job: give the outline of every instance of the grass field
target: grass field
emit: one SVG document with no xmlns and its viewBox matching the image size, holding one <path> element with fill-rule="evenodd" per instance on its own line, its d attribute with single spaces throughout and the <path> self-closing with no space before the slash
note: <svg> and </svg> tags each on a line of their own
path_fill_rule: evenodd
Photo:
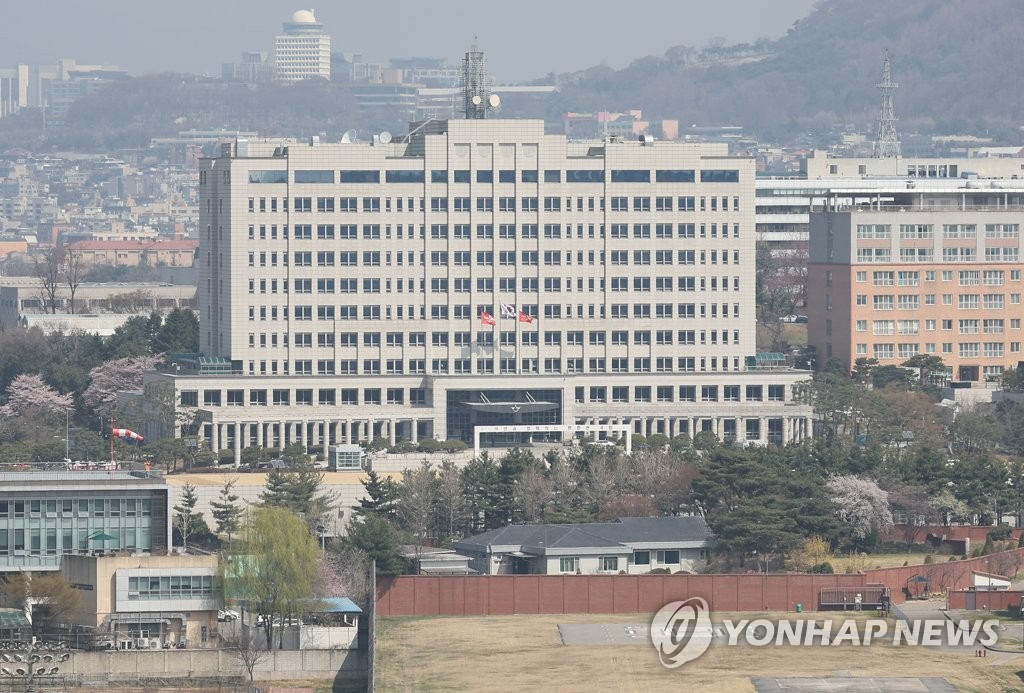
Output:
<svg viewBox="0 0 1024 693">
<path fill-rule="evenodd" d="M 562 646 L 557 627 L 559 623 L 646 623 L 647 615 L 621 615 L 398 618 L 382 618 L 377 623 L 377 690 L 396 691 L 639 691 L 684 687 L 689 691 L 754 692 L 750 677 L 829 676 L 840 670 L 854 676 L 919 676 L 944 677 L 961 691 L 984 693 L 1020 691 L 1023 683 L 1017 672 L 1024 668 L 1024 657 L 998 665 L 995 659 L 980 659 L 918 647 L 899 647 L 877 644 L 867 647 L 713 647 L 699 659 L 673 671 L 662 668 L 653 649 L 646 646 Z M 737 617 L 756 618 L 749 613 Z"/>
</svg>

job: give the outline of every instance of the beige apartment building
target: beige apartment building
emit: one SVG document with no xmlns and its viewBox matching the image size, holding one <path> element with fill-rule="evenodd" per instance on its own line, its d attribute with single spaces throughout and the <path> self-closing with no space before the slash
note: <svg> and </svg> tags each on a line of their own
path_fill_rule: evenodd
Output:
<svg viewBox="0 0 1024 693">
<path fill-rule="evenodd" d="M 940 356 L 946 365 L 949 380 L 973 382 L 994 379 L 1021 360 L 1022 329 L 1021 224 L 1024 219 L 1024 184 L 963 181 L 958 190 L 922 191 L 907 183 L 906 191 L 883 202 L 854 205 L 828 203 L 825 210 L 811 212 L 808 288 L 809 343 L 818 351 L 818 366 L 835 357 L 849 369 L 859 357 L 876 358 L 881 365 L 898 365 L 918 353 Z"/>
<path fill-rule="evenodd" d="M 452 120 L 426 122 L 400 141 L 352 143 L 236 141 L 201 166 L 200 268 L 201 358 L 177 360 L 171 372 L 149 374 L 147 384 L 172 383 L 180 410 L 195 411 L 202 433 L 215 451 L 257 445 L 275 447 L 298 441 L 310 447 L 372 440 L 460 439 L 472 444 L 477 426 L 511 427 L 485 433 L 484 445 L 524 444 L 538 437 L 559 440 L 558 426 L 629 426 L 635 433 L 679 435 L 711 430 L 726 440 L 784 443 L 810 435 L 810 408 L 798 400 L 805 371 L 760 367 L 755 359 L 754 160 L 728 156 L 726 145 L 619 140 L 576 142 L 545 133 L 542 120 Z M 163 434 L 155 418 L 147 436 Z"/>
</svg>

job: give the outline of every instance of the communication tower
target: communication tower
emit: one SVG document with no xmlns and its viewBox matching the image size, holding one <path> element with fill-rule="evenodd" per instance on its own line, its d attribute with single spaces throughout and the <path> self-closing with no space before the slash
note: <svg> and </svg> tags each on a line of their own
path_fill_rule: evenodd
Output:
<svg viewBox="0 0 1024 693">
<path fill-rule="evenodd" d="M 487 71 L 486 59 L 475 40 L 463 60 L 461 80 L 461 87 L 464 111 L 466 119 L 484 119 L 488 110 L 496 110 L 500 104 L 500 100 L 498 96 L 492 93 L 492 81 Z"/>
<path fill-rule="evenodd" d="M 900 144 L 896 129 L 896 123 L 897 119 L 894 113 L 893 98 L 893 93 L 899 85 L 891 80 L 890 61 L 886 50 L 884 62 L 882 82 L 876 85 L 882 95 L 877 131 L 877 137 L 874 148 L 874 157 L 879 158 L 892 158 L 900 156 Z"/>
</svg>

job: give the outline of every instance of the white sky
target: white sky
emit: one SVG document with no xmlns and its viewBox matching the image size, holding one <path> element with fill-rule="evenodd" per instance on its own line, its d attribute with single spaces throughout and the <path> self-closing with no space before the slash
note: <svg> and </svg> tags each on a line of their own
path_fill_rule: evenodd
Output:
<svg viewBox="0 0 1024 693">
<path fill-rule="evenodd" d="M 3 0 L 0 12 L 0 65 L 54 63 L 60 57 L 75 58 L 79 63 L 117 65 L 134 74 L 162 71 L 220 74 L 220 63 L 238 61 L 241 51 L 272 51 L 274 37 L 294 11 L 314 3 L 316 15 L 331 37 L 334 52 L 361 53 L 368 62 L 386 63 L 389 57 L 444 57 L 454 65 L 476 36 L 488 59 L 491 73 L 501 82 L 521 81 L 602 64 L 621 69 L 640 56 L 659 55 L 674 45 L 704 46 L 715 36 L 732 43 L 779 37 L 810 10 L 816 0 L 650 0 L 636 4 L 598 0 L 513 0 L 503 3 L 486 0 L 386 0 L 334 2 L 306 0 Z"/>
</svg>

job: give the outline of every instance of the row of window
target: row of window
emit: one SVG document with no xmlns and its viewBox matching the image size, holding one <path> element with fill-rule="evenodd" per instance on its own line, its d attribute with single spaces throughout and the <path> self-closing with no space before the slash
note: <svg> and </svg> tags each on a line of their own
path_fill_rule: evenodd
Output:
<svg viewBox="0 0 1024 693">
<path fill-rule="evenodd" d="M 678 567 L 680 563 L 680 550 L 663 550 L 647 551 L 633 551 L 631 563 L 638 566 L 667 566 Z M 559 558 L 559 572 L 574 574 L 580 572 L 580 556 L 567 556 Z M 599 556 L 598 561 L 598 570 L 602 572 L 618 572 L 620 556 Z M 705 551 L 701 548 L 699 556 L 702 561 L 705 557 Z"/>
<path fill-rule="evenodd" d="M 730 209 L 730 196 L 654 196 L 624 196 L 598 197 L 524 196 L 518 198 L 514 196 L 482 197 L 454 196 L 450 197 L 431 197 L 429 211 L 438 213 L 475 211 L 480 212 L 537 212 L 541 209 L 546 212 L 592 212 L 609 210 L 613 212 L 695 212 L 740 211 L 740 197 L 733 195 Z M 426 211 L 426 198 L 418 198 L 384 197 L 375 196 L 353 197 L 294 197 L 291 201 L 291 211 L 306 213 L 341 213 L 420 212 Z M 289 212 L 289 198 L 253 198 L 248 198 L 248 212 L 253 213 Z M 207 213 L 212 212 L 212 198 L 207 203 Z M 223 204 L 218 202 L 218 211 L 222 211 Z"/>
<path fill-rule="evenodd" d="M 973 247 L 946 247 L 942 249 L 941 262 L 978 262 L 977 248 Z M 857 263 L 892 263 L 892 257 L 890 248 L 857 248 Z M 906 263 L 931 263 L 936 261 L 934 252 L 932 248 L 900 248 L 899 261 Z M 1018 247 L 986 247 L 984 260 L 988 262 L 1017 262 L 1020 256 Z"/>
<path fill-rule="evenodd" d="M 900 224 L 899 229 L 899 239 L 930 239 L 935 237 L 935 224 Z M 978 224 L 943 224 L 942 229 L 942 239 L 972 239 L 977 238 Z M 888 224 L 858 224 L 856 230 L 857 239 L 886 239 L 892 237 L 892 226 Z M 1019 238 L 1019 225 L 1008 223 L 984 224 L 984 237 L 988 239 L 1011 238 Z"/>
<path fill-rule="evenodd" d="M 59 527 L 44 527 L 16 528 L 10 529 L 0 526 L 0 558 L 21 554 L 34 556 L 45 555 L 53 556 L 100 549 L 140 549 L 147 550 L 151 548 L 151 530 L 150 526 L 117 528 L 107 526 L 101 530 L 105 533 L 112 533 L 113 539 L 100 541 L 90 538 L 97 531 L 88 529 L 63 526 Z M 3 561 L 9 565 L 10 561 Z"/>
<path fill-rule="evenodd" d="M 639 223 L 631 224 L 618 223 L 610 225 L 610 239 L 645 238 L 655 237 L 660 239 L 729 238 L 729 224 L 657 223 Z M 381 224 L 316 224 L 296 224 L 293 235 L 296 240 L 313 240 L 314 236 L 318 240 L 381 240 Z M 541 226 L 537 224 L 477 224 L 475 238 L 480 239 L 494 239 L 496 226 L 499 239 L 540 239 Z M 431 224 L 429 237 L 433 240 L 453 239 L 458 240 L 470 240 L 473 236 L 471 224 Z M 251 240 L 279 240 L 289 239 L 289 226 L 249 224 L 247 237 Z M 543 237 L 547 239 L 573 238 L 573 224 L 543 224 Z M 575 238 L 605 238 L 605 224 L 576 224 Z M 396 224 L 394 239 L 415 238 L 416 224 Z M 383 239 L 392 239 L 392 226 L 385 224 Z M 732 238 L 740 238 L 739 224 L 732 224 Z M 421 224 L 419 228 L 419 239 L 426 239 L 426 226 Z M 207 225 L 208 236 L 212 237 L 212 227 Z"/>
<path fill-rule="evenodd" d="M 290 406 L 294 404 L 304 406 L 322 405 L 326 406 L 372 404 L 405 404 L 407 398 L 414 407 L 428 404 L 428 391 L 418 388 L 322 388 L 318 389 L 306 388 L 290 389 L 250 389 L 202 390 L 203 407 L 224 406 Z M 704 402 L 786 402 L 785 385 L 707 385 L 703 386 L 687 385 L 677 386 L 663 385 L 659 386 L 596 386 L 575 388 L 575 401 L 597 403 Z M 199 391 L 190 390 L 179 393 L 181 406 L 199 406 Z"/>
<path fill-rule="evenodd" d="M 400 278 L 395 279 L 368 277 L 361 280 L 354 278 L 318 278 L 315 285 L 317 294 L 374 294 L 391 293 L 393 286 L 396 293 L 417 293 L 417 280 Z M 670 291 L 691 292 L 698 291 L 729 291 L 730 276 L 679 276 L 633 277 L 633 291 L 639 291 Z M 572 278 L 550 277 L 533 277 L 520 277 L 517 291 L 528 293 L 538 293 L 542 285 L 545 292 L 573 291 Z M 430 293 L 473 293 L 473 280 L 468 277 L 437 277 L 430 280 Z M 498 277 L 497 282 L 491 277 L 478 277 L 475 281 L 475 292 L 492 293 L 496 286 L 501 293 L 517 293 L 516 277 Z M 251 294 L 277 294 L 280 286 L 281 293 L 289 293 L 286 279 L 249 279 L 247 291 Z M 576 277 L 576 291 L 605 291 L 606 285 L 604 277 Z M 292 281 L 292 291 L 297 294 L 314 294 L 314 280 L 310 278 L 299 278 Z M 612 277 L 611 291 L 625 291 L 629 288 L 622 288 L 623 277 Z M 418 293 L 427 293 L 427 279 L 418 279 Z M 740 277 L 731 276 L 732 291 L 739 291 Z"/>
<path fill-rule="evenodd" d="M 1002 270 L 961 270 L 956 273 L 960 286 L 967 286 L 980 285 L 993 286 L 1003 286 L 1006 273 Z M 872 282 L 874 286 L 919 286 L 922 273 L 917 271 L 873 271 L 872 276 Z M 942 281 L 954 281 L 954 270 L 942 270 L 941 275 Z M 931 270 L 923 273 L 925 281 L 934 282 L 937 276 L 937 271 Z M 1010 281 L 1020 281 L 1021 275 L 1020 270 L 1010 270 Z M 859 282 L 867 282 L 867 271 L 858 271 L 855 279 Z"/>
<path fill-rule="evenodd" d="M 429 251 L 429 265 L 435 267 L 536 266 L 573 266 L 573 252 L 569 250 L 525 250 L 517 252 L 513 250 L 485 251 L 466 251 Z M 419 251 L 417 264 L 417 254 L 411 251 L 407 253 L 374 250 L 356 251 L 295 251 L 290 255 L 292 267 L 316 267 L 368 267 L 391 266 L 393 257 L 397 266 L 427 266 L 427 251 Z M 726 250 L 683 250 L 657 249 L 632 251 L 632 264 L 641 265 L 692 265 L 699 264 L 730 265 L 730 253 Z M 279 258 L 281 267 L 289 267 L 289 253 L 249 252 L 248 267 L 277 267 Z M 628 250 L 609 251 L 611 264 L 630 265 L 630 255 Z M 605 251 L 589 251 L 588 258 L 590 265 L 605 263 Z M 740 265 L 740 250 L 732 250 L 732 264 Z M 583 265 L 583 251 L 576 251 L 577 265 Z M 409 261 L 403 264 L 403 258 Z"/>
<path fill-rule="evenodd" d="M 719 372 L 719 357 L 699 358 L 691 357 L 633 357 L 631 369 L 629 357 L 597 357 L 586 359 L 578 357 L 523 358 L 517 362 L 516 358 L 487 358 L 431 359 L 427 370 L 427 359 L 365 359 L 361 362 L 357 359 L 320 359 L 315 362 L 311 359 L 299 359 L 292 362 L 280 361 L 282 375 L 308 375 L 329 376 L 337 375 L 474 374 L 489 374 L 544 373 L 549 374 L 628 373 Z M 278 375 L 278 360 L 260 360 L 259 375 Z M 739 357 L 733 357 L 732 371 L 741 371 Z M 729 358 L 722 357 L 721 371 L 729 371 Z M 249 361 L 249 374 L 257 373 L 256 361 Z"/>
<path fill-rule="evenodd" d="M 719 318 L 719 304 L 722 318 L 730 318 L 729 303 L 655 303 L 612 303 L 607 312 L 612 319 L 668 319 Z M 321 305 L 317 307 L 316 319 L 328 321 L 341 320 L 367 320 L 416 319 L 416 306 L 410 306 L 406 316 L 403 306 L 379 305 L 340 305 Z M 314 306 L 292 306 L 289 317 L 289 306 L 249 305 L 249 322 L 281 319 L 286 320 L 305 321 L 314 319 Z M 434 304 L 429 307 L 429 320 L 462 320 L 479 319 L 485 310 L 492 316 L 499 315 L 493 306 L 478 305 L 475 312 L 469 304 L 461 305 Z M 562 304 L 524 304 L 519 309 L 528 316 L 549 319 L 573 318 L 573 305 L 566 304 L 564 313 Z M 606 317 L 605 305 L 595 306 L 591 304 L 587 318 Z M 740 318 L 740 303 L 733 303 L 731 317 Z M 419 320 L 427 320 L 427 306 L 419 306 Z M 584 317 L 581 303 L 574 317 L 580 318 Z"/>
<path fill-rule="evenodd" d="M 935 343 L 925 343 L 923 353 L 930 354 L 938 353 L 947 354 L 958 353 L 960 358 L 1000 358 L 1006 355 L 1006 344 L 999 342 L 991 342 L 979 343 L 974 342 L 956 344 L 958 351 L 954 352 L 954 343 L 940 343 L 938 352 Z M 877 359 L 891 359 L 896 358 L 907 359 L 921 352 L 919 343 L 911 343 L 889 344 L 872 344 L 873 357 Z M 859 342 L 856 346 L 856 355 L 868 355 L 868 345 Z M 1021 342 L 1009 342 L 1009 353 L 1021 353 Z"/>
<path fill-rule="evenodd" d="M 293 181 L 298 184 L 380 184 L 382 171 L 376 169 L 352 170 L 339 170 L 336 177 L 334 168 L 314 170 L 294 170 Z M 456 183 L 470 183 L 475 178 L 476 183 L 517 183 L 516 171 L 512 169 L 501 169 L 496 172 L 490 169 L 478 169 L 474 173 L 467 169 L 450 170 L 433 168 L 430 172 L 430 182 L 435 184 Z M 603 183 L 606 179 L 604 169 L 573 169 L 567 170 L 549 169 L 541 171 L 524 169 L 519 171 L 519 181 L 523 183 L 538 183 L 542 178 L 544 183 Z M 648 169 L 611 169 L 609 180 L 613 183 L 652 183 L 652 171 Z M 384 171 L 384 182 L 393 184 L 426 182 L 425 170 L 389 169 Z M 654 170 L 653 181 L 660 183 L 692 183 L 696 181 L 695 171 L 691 169 L 677 170 Z M 288 182 L 287 170 L 249 170 L 247 181 L 251 184 L 280 184 Z M 739 170 L 700 170 L 700 182 L 705 183 L 739 183 Z M 205 184 L 205 175 L 199 183 Z"/>
<path fill-rule="evenodd" d="M 876 335 L 914 335 L 919 334 L 922 320 L 874 320 L 872 324 L 872 332 Z M 958 320 L 959 334 L 1004 334 L 1007 320 L 1000 318 L 992 319 L 962 319 Z M 954 319 L 927 319 L 923 321 L 925 331 L 935 331 L 940 323 L 942 331 L 952 331 L 954 327 Z M 862 332 L 867 331 L 868 320 L 856 320 L 856 331 Z M 1009 323 L 1009 329 L 1021 329 L 1021 318 L 1010 318 Z"/>
<path fill-rule="evenodd" d="M 872 295 L 872 306 L 874 310 L 916 310 L 922 305 L 929 306 L 936 305 L 936 294 L 907 294 L 903 295 Z M 1001 294 L 957 294 L 955 305 L 960 309 L 968 310 L 975 309 L 1003 309 L 1006 304 L 1006 295 Z M 954 305 L 954 294 L 941 294 L 941 305 L 950 306 Z M 1009 298 L 1009 304 L 1016 305 L 1021 304 L 1021 293 L 1010 293 Z M 861 306 L 867 305 L 867 294 L 857 294 L 855 300 L 856 305 Z"/>
<path fill-rule="evenodd" d="M 173 576 L 156 576 L 128 577 L 128 600 L 149 600 L 153 599 L 166 600 L 174 599 L 179 600 L 212 599 L 214 594 L 213 576 L 205 575 L 177 575 Z"/>
<path fill-rule="evenodd" d="M 518 332 L 518 342 L 526 346 L 551 345 L 583 346 L 585 342 L 592 346 L 603 346 L 609 343 L 614 346 L 643 345 L 695 345 L 699 336 L 699 344 L 718 344 L 719 330 L 633 330 L 614 330 L 609 333 L 604 331 L 543 331 L 543 338 L 539 332 Z M 317 347 L 357 348 L 361 341 L 362 347 L 426 347 L 428 332 L 363 332 L 360 341 L 358 332 L 321 332 L 316 335 Z M 496 336 L 493 330 L 474 333 L 468 332 L 430 332 L 430 342 L 432 347 L 446 347 L 453 343 L 455 347 L 480 346 L 493 346 L 496 342 L 502 346 L 515 346 L 517 342 L 517 332 L 503 331 Z M 312 346 L 313 332 L 294 333 L 293 343 L 297 346 Z M 721 343 L 728 343 L 729 331 L 721 330 Z M 738 344 L 740 339 L 739 330 L 733 330 L 733 343 Z M 261 346 L 266 346 L 266 333 L 260 333 Z M 276 332 L 272 337 L 271 346 L 277 346 Z M 283 334 L 282 346 L 287 346 L 287 334 Z"/>
<path fill-rule="evenodd" d="M 121 498 L 82 498 L 78 499 L 46 499 L 0 500 L 0 519 L 9 518 L 40 517 L 67 517 L 71 516 L 86 517 L 149 517 L 152 513 L 152 503 L 150 499 Z"/>
</svg>

